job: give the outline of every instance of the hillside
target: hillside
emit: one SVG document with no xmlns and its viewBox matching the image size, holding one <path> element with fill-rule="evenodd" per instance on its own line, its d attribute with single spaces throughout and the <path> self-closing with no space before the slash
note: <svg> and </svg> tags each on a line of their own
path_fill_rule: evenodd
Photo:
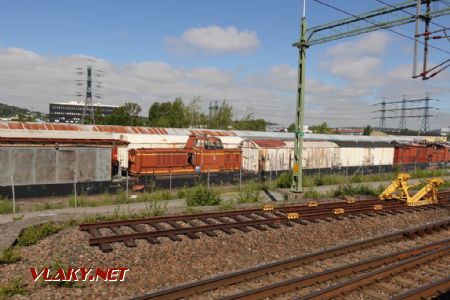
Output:
<svg viewBox="0 0 450 300">
<path fill-rule="evenodd" d="M 29 110 L 27 109 L 22 108 L 14 106 L 10 106 L 6 104 L 0 103 L 0 117 L 12 117 L 18 115 L 23 115 L 29 113 Z"/>
</svg>

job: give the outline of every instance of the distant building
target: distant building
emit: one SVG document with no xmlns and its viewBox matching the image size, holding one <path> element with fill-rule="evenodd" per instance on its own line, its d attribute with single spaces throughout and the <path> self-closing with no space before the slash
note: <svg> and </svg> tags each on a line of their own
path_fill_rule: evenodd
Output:
<svg viewBox="0 0 450 300">
<path fill-rule="evenodd" d="M 68 103 L 49 103 L 49 121 L 59 123 L 80 123 L 82 116 L 84 105 L 84 103 L 79 103 L 75 101 L 72 101 Z M 93 104 L 95 110 L 100 109 L 100 115 L 105 116 L 111 115 L 114 109 L 118 107 L 113 105 L 105 105 L 98 103 Z"/>
</svg>

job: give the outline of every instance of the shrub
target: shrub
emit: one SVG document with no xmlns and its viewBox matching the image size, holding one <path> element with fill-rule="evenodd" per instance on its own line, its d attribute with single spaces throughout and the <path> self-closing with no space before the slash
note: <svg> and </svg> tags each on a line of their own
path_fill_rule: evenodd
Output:
<svg viewBox="0 0 450 300">
<path fill-rule="evenodd" d="M 279 188 L 287 188 L 291 187 L 292 181 L 293 180 L 292 176 L 292 172 L 285 172 L 281 174 L 280 174 L 276 180 L 276 186 Z"/>
<path fill-rule="evenodd" d="M 36 243 L 43 238 L 50 235 L 54 234 L 58 232 L 64 228 L 64 226 L 55 224 L 50 222 L 35 226 L 24 229 L 17 239 L 17 245 L 22 246 L 27 246 L 32 245 Z"/>
<path fill-rule="evenodd" d="M 249 181 L 249 182 L 242 186 L 241 190 L 238 194 L 237 201 L 240 203 L 253 203 L 258 201 L 260 192 L 261 191 L 261 187 L 257 182 L 253 181 Z"/>
<path fill-rule="evenodd" d="M 186 202 L 187 206 L 200 206 L 215 205 L 219 205 L 221 202 L 221 200 L 219 192 L 208 188 L 202 185 L 200 185 L 189 189 L 189 190 L 186 197 Z"/>
<path fill-rule="evenodd" d="M 235 210 L 236 208 L 236 202 L 234 201 L 224 201 L 220 203 L 219 209 L 220 211 L 224 211 Z"/>
<path fill-rule="evenodd" d="M 4 250 L 0 257 L 0 264 L 7 264 L 15 262 L 19 260 L 20 260 L 20 254 L 16 248 L 15 247 L 11 247 L 9 248 Z"/>
<path fill-rule="evenodd" d="M 320 193 L 312 189 L 308 189 L 310 190 L 305 191 L 303 197 L 306 198 L 318 199 L 321 196 Z"/>
</svg>

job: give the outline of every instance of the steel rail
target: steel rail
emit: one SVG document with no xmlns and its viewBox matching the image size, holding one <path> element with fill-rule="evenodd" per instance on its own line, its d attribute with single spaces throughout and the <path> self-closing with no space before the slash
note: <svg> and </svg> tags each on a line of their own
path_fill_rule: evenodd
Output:
<svg viewBox="0 0 450 300">
<path fill-rule="evenodd" d="M 390 299 L 394 300 L 415 300 L 424 299 L 428 297 L 431 297 L 445 293 L 450 291 L 450 276 L 415 289 L 409 291 L 401 294 Z"/>
<path fill-rule="evenodd" d="M 374 271 L 365 274 L 358 277 L 310 294 L 304 297 L 298 298 L 299 299 L 309 299 L 313 300 L 317 299 L 330 299 L 355 290 L 362 287 L 390 276 L 392 276 L 405 270 L 413 268 L 417 266 L 450 254 L 450 245 L 445 247 L 424 253 L 417 256 L 408 258 L 404 260 Z"/>
<path fill-rule="evenodd" d="M 293 222 L 300 223 L 303 221 L 308 221 L 330 217 L 340 217 L 354 214 L 375 213 L 399 209 L 406 209 L 415 210 L 421 208 L 405 206 L 403 203 L 392 203 L 383 206 L 383 210 L 375 210 L 372 205 L 350 208 L 345 209 L 342 213 L 337 213 L 332 209 L 323 209 L 316 211 L 310 211 L 306 212 L 298 211 L 299 217 L 292 219 L 288 219 L 288 217 L 274 217 L 270 218 L 244 221 L 238 221 L 227 223 L 213 224 L 203 225 L 191 227 L 187 227 L 140 232 L 128 234 L 118 234 L 91 238 L 89 241 L 89 245 L 93 246 L 106 243 L 126 241 L 138 239 L 153 238 L 165 236 L 167 237 L 182 234 L 193 234 L 202 232 L 226 229 L 241 229 L 247 227 L 253 227 L 263 225 L 280 224 Z M 260 227 L 259 230 L 267 230 Z"/>
<path fill-rule="evenodd" d="M 378 268 L 419 255 L 432 251 L 443 248 L 450 245 L 450 239 L 446 239 L 446 240 L 435 242 L 405 250 L 365 260 L 320 272 L 311 274 L 304 276 L 281 282 L 260 288 L 246 291 L 232 296 L 222 298 L 222 300 L 253 299 L 260 299 L 273 297 L 275 295 L 279 295 L 287 293 L 297 289 L 303 288 L 314 284 L 357 273 L 366 271 L 371 269 Z"/>
<path fill-rule="evenodd" d="M 118 221 L 111 221 L 92 223 L 86 223 L 78 225 L 80 230 L 87 230 L 90 228 L 104 228 L 114 226 L 125 226 L 135 224 L 154 223 L 172 221 L 181 221 L 208 218 L 225 217 L 246 215 L 263 212 L 263 208 L 257 208 L 253 209 L 239 210 L 223 212 L 215 212 L 203 213 L 184 215 L 164 216 L 141 219 Z M 310 210 L 312 211 L 321 208 L 343 208 L 360 205 L 371 204 L 383 204 L 388 202 L 373 198 L 375 199 L 358 200 L 353 203 L 348 203 L 345 201 L 318 203 L 316 207 L 311 207 L 306 204 L 304 205 L 280 206 L 265 212 L 268 213 L 275 211 L 283 213 L 292 212 L 296 211 L 300 209 Z M 388 201 L 394 203 L 402 203 L 398 201 Z"/>
<path fill-rule="evenodd" d="M 232 285 L 246 280 L 250 280 L 264 275 L 279 272 L 287 269 L 291 269 L 309 263 L 345 254 L 366 248 L 372 247 L 387 242 L 399 240 L 413 236 L 423 232 L 440 231 L 438 230 L 449 228 L 450 224 L 450 218 L 446 220 L 416 227 L 379 236 L 374 238 L 353 242 L 317 252 L 291 258 L 251 268 L 228 274 L 221 275 L 179 286 L 146 294 L 133 298 L 137 300 L 146 299 L 176 299 L 189 296 L 197 293 L 198 294 L 224 286 Z"/>
</svg>

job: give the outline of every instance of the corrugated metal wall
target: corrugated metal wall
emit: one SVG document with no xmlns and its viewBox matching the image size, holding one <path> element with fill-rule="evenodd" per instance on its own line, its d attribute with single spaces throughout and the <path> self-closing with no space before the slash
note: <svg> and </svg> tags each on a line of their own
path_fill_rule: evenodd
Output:
<svg viewBox="0 0 450 300">
<path fill-rule="evenodd" d="M 111 181 L 111 148 L 93 148 L 73 147 L 61 148 L 57 150 L 53 147 L 0 147 L 0 163 L 2 170 L 0 173 L 0 185 L 5 186 L 11 185 L 11 176 L 13 176 L 15 185 L 49 184 L 64 183 L 69 183 L 73 182 L 75 173 L 77 178 L 77 182 L 100 181 Z"/>
</svg>

